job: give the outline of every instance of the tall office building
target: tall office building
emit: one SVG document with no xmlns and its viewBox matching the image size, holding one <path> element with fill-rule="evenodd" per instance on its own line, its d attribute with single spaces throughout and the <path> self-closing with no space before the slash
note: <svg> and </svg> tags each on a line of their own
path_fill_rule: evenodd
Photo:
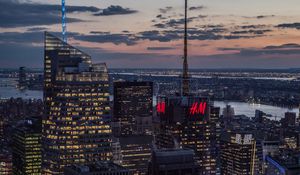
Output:
<svg viewBox="0 0 300 175">
<path fill-rule="evenodd" d="M 114 82 L 114 114 L 113 118 L 115 123 L 118 123 L 118 125 L 114 131 L 115 135 L 130 135 L 135 134 L 139 135 L 144 134 L 150 134 L 152 127 L 153 103 L 153 82 L 139 82 Z"/>
<path fill-rule="evenodd" d="M 111 143 L 111 129 L 108 123 L 110 114 L 109 97 L 109 80 L 107 68 L 105 64 L 92 64 L 90 56 L 57 38 L 49 33 L 45 33 L 44 87 L 44 92 L 45 114 L 43 118 L 42 131 L 43 155 L 43 174 L 63 174 L 63 168 L 67 165 L 87 163 L 102 160 L 108 160 L 112 158 Z"/>
<path fill-rule="evenodd" d="M 41 132 L 40 123 L 36 123 L 35 121 L 29 120 L 27 121 L 23 121 L 25 122 L 19 124 L 14 130 L 12 142 L 13 169 L 13 171 L 14 175 L 41 175 L 42 156 L 41 147 Z"/>
<path fill-rule="evenodd" d="M 167 174 L 174 175 L 198 175 L 199 168 L 195 162 L 194 158 L 195 154 L 193 150 L 189 149 L 172 149 L 156 150 L 154 149 L 152 153 L 151 160 L 149 164 L 149 168 L 148 175 L 169 175 Z"/>
<path fill-rule="evenodd" d="M 242 175 L 250 175 L 259 174 L 260 170 L 259 167 L 262 162 L 258 163 L 259 160 L 258 155 L 257 143 L 251 134 L 239 133 L 223 133 L 221 139 L 220 148 L 221 154 L 220 152 L 221 166 L 221 175 L 231 175 L 235 174 Z"/>
<path fill-rule="evenodd" d="M 149 160 L 150 162 L 151 156 L 152 136 L 146 135 L 142 135 L 144 136 L 128 136 L 120 137 L 121 150 L 122 158 L 122 163 L 121 165 L 128 169 L 136 175 L 145 175 L 147 171 Z"/>
<path fill-rule="evenodd" d="M 25 67 L 20 67 L 19 70 L 19 81 L 18 85 L 20 89 L 22 89 L 26 88 L 27 84 L 26 69 Z"/>
<path fill-rule="evenodd" d="M 211 174 L 216 174 L 217 170 L 216 166 L 217 164 L 217 156 L 218 138 L 220 130 L 219 119 L 219 108 L 214 108 L 210 103 L 209 99 L 205 98 L 189 96 L 181 96 L 179 97 L 170 97 L 159 99 L 157 107 L 157 111 L 161 121 L 161 130 L 156 139 L 156 144 L 159 149 L 168 148 L 177 148 L 179 147 L 191 149 L 195 151 L 195 158 L 197 163 L 200 167 L 200 174 L 206 175 Z"/>
</svg>

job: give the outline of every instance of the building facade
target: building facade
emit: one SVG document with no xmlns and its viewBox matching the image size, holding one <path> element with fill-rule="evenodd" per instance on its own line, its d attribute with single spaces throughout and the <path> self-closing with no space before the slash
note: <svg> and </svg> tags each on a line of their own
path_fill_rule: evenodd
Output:
<svg viewBox="0 0 300 175">
<path fill-rule="evenodd" d="M 196 163 L 194 158 L 195 154 L 193 150 L 189 149 L 165 149 L 163 150 L 153 150 L 151 158 L 151 162 L 149 164 L 149 168 L 148 175 L 198 175 L 199 171 L 199 168 Z"/>
<path fill-rule="evenodd" d="M 32 123 L 32 121 L 25 121 L 25 122 L 17 126 L 18 127 L 14 129 L 13 137 L 12 141 L 13 141 L 12 145 L 13 167 L 13 174 L 16 175 L 40 175 L 42 174 L 41 170 L 42 170 L 42 161 L 41 138 L 41 129 L 39 123 Z"/>
<path fill-rule="evenodd" d="M 252 135 L 253 134 L 235 133 L 225 133 L 227 134 L 222 134 L 220 144 L 220 151 L 221 175 L 250 175 L 259 174 L 259 165 L 263 162 L 258 163 L 258 156 L 257 158 L 258 152 L 256 142 Z"/>
<path fill-rule="evenodd" d="M 153 101 L 153 82 L 141 82 L 135 81 L 137 82 L 114 82 L 114 110 L 113 114 L 114 122 L 118 124 L 115 128 L 114 133 L 118 136 L 122 135 L 123 136 L 135 134 L 136 135 L 146 134 L 150 134 L 152 130 Z"/>
<path fill-rule="evenodd" d="M 160 117 L 161 129 L 157 134 L 155 140 L 158 149 L 171 148 L 179 148 L 179 147 L 191 149 L 195 151 L 195 158 L 196 162 L 200 167 L 200 174 L 207 175 L 217 173 L 217 157 L 218 151 L 217 151 L 219 144 L 218 138 L 220 130 L 219 119 L 219 115 L 220 109 L 212 106 L 208 98 L 189 96 L 172 97 L 162 98 L 158 100 L 157 108 L 158 116 Z"/>
<path fill-rule="evenodd" d="M 65 175 L 132 175 L 132 173 L 127 169 L 117 164 L 115 164 L 111 162 L 96 162 L 92 164 L 82 165 L 70 165 L 72 166 L 65 167 L 64 174 Z"/>
<path fill-rule="evenodd" d="M 45 112 L 42 125 L 43 161 L 43 174 L 63 174 L 63 168 L 68 165 L 87 163 L 102 160 L 108 160 L 112 158 L 111 145 L 111 129 L 108 123 L 110 118 L 109 91 L 109 80 L 107 68 L 105 64 L 92 64 L 90 56 L 62 41 L 49 33 L 45 33 L 44 87 L 44 94 Z"/>
</svg>

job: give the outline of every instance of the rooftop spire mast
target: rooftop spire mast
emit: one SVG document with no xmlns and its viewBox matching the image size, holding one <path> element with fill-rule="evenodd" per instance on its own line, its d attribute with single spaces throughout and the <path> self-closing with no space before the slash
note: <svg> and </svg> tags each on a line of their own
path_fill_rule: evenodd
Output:
<svg viewBox="0 0 300 175">
<path fill-rule="evenodd" d="M 62 0 L 62 37 L 64 42 L 66 43 L 67 41 L 66 32 L 67 34 L 66 21 L 66 11 L 65 4 L 65 0 Z"/>
<path fill-rule="evenodd" d="M 188 26 L 187 28 L 188 20 L 187 18 L 188 14 L 187 15 L 188 7 L 188 0 L 185 0 L 185 16 L 184 37 L 184 50 L 183 63 L 183 67 L 182 84 L 182 95 L 186 96 L 187 95 L 189 94 L 189 83 L 190 83 L 188 71 L 188 59 L 187 61 L 188 53 Z"/>
</svg>

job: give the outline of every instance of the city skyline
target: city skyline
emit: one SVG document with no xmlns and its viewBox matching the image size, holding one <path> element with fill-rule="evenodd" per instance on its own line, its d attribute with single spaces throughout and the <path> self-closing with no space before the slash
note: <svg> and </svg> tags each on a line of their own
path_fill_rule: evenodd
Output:
<svg viewBox="0 0 300 175">
<path fill-rule="evenodd" d="M 298 40 L 300 36 L 298 19 L 300 15 L 297 11 L 297 7 L 300 3 L 295 0 L 289 0 L 288 3 L 277 0 L 271 2 L 267 0 L 244 1 L 236 2 L 232 0 L 199 1 L 189 0 L 189 61 L 192 68 L 296 68 L 299 63 L 300 44 Z M 177 0 L 155 1 L 112 0 L 106 1 L 89 0 L 85 1 L 74 0 L 66 1 L 67 9 L 67 26 L 69 43 L 91 54 L 95 62 L 107 62 L 109 68 L 180 68 L 183 51 L 182 33 L 183 25 L 183 13 L 184 1 Z M 2 21 L 0 25 L 1 63 L 2 67 L 13 67 L 24 66 L 38 68 L 42 67 L 43 58 L 43 32 L 47 30 L 61 38 L 61 26 L 60 1 L 56 0 L 46 3 L 40 0 L 25 1 L 13 0 L 0 0 Z"/>
</svg>

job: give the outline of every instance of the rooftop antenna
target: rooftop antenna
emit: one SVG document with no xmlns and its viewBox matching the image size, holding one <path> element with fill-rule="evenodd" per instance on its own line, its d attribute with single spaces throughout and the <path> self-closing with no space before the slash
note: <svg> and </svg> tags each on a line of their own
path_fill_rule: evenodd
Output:
<svg viewBox="0 0 300 175">
<path fill-rule="evenodd" d="M 187 16 L 188 6 L 188 0 L 185 0 L 185 20 L 184 25 L 185 23 L 184 30 L 184 48 L 183 65 L 182 83 L 182 95 L 185 96 L 189 95 L 189 87 L 190 81 L 188 71 L 188 59 L 187 61 L 188 53 L 188 30 L 187 26 L 188 22 Z"/>
<path fill-rule="evenodd" d="M 66 34 L 67 30 L 66 25 L 66 11 L 65 4 L 65 0 L 62 0 L 62 37 L 64 42 L 67 43 L 67 39 Z"/>
</svg>

